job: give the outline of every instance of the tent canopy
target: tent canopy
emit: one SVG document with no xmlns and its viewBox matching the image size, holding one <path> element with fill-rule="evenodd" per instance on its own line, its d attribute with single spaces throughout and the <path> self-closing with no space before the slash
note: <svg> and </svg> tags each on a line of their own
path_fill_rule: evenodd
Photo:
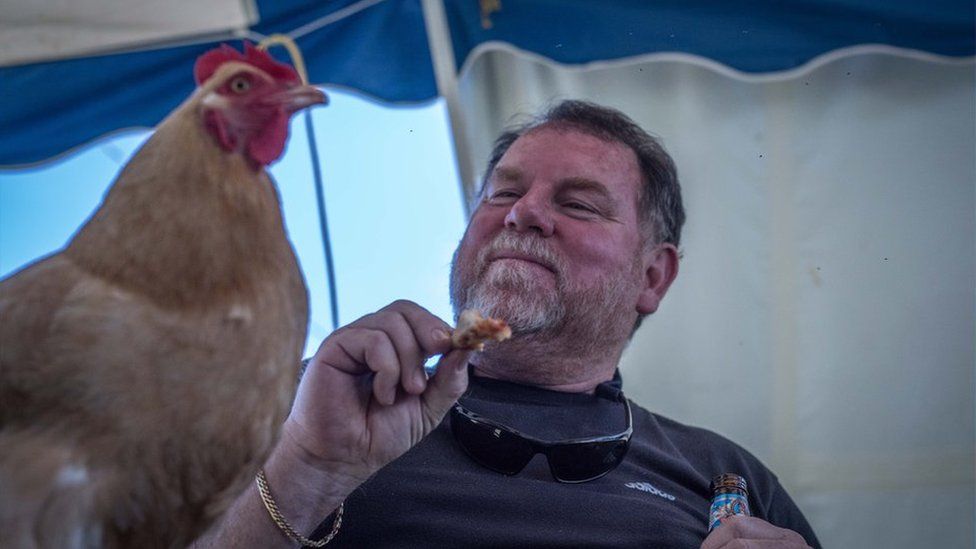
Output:
<svg viewBox="0 0 976 549">
<path fill-rule="evenodd" d="M 133 51 L 111 52 L 75 57 L 71 51 L 59 52 L 66 59 L 11 65 L 8 59 L 0 60 L 0 128 L 0 167 L 38 163 L 114 130 L 131 127 L 153 127 L 194 90 L 191 68 L 196 57 L 220 42 L 241 39 L 257 40 L 276 33 L 290 34 L 303 52 L 311 83 L 341 85 L 390 102 L 427 100 L 437 96 L 419 1 L 317 2 L 306 0 L 257 1 L 257 21 L 250 27 L 224 30 L 211 37 L 177 35 L 176 41 L 162 39 L 152 43 L 138 42 Z M 0 27 L 0 43 L 8 42 L 6 35 L 16 23 L 6 20 Z M 283 61 L 288 61 L 285 51 L 273 50 Z M 117 2 L 119 9 L 129 9 L 126 2 Z M 134 2 L 135 12 L 142 2 Z"/>
<path fill-rule="evenodd" d="M 348 0 L 325 2 L 306 0 L 222 0 L 201 16 L 190 2 L 109 2 L 93 0 L 73 3 L 6 0 L 0 3 L 5 14 L 0 29 L 0 166 L 15 167 L 41 162 L 117 129 L 154 126 L 194 88 L 189 68 L 195 57 L 218 42 L 242 38 L 257 40 L 279 32 L 293 38 L 303 51 L 311 82 L 350 88 L 387 102 L 423 102 L 439 95 L 423 9 L 440 1 L 406 0 Z M 704 57 L 742 72 L 773 72 L 791 69 L 825 53 L 862 44 L 880 44 L 950 56 L 970 56 L 976 54 L 976 7 L 966 0 L 937 0 L 922 4 L 908 0 L 849 0 L 826 2 L 727 1 L 665 2 L 649 7 L 643 0 L 617 0 L 605 2 L 539 0 L 516 2 L 460 0 L 444 2 L 443 13 L 450 39 L 434 48 L 450 48 L 456 71 L 488 48 L 513 47 L 568 64 L 621 59 L 648 54 L 676 52 Z"/>
<path fill-rule="evenodd" d="M 616 0 L 612 2 L 593 2 L 586 0 L 551 0 L 527 2 L 507 2 L 500 11 L 480 10 L 476 2 L 449 2 L 447 9 L 455 53 L 460 65 L 474 52 L 503 42 L 565 64 L 579 64 L 599 60 L 614 60 L 658 52 L 678 52 L 704 57 L 745 73 L 774 72 L 793 68 L 827 52 L 863 44 L 881 44 L 951 56 L 965 56 L 974 54 L 974 4 L 952 0 L 929 2 L 859 0 L 780 2 L 766 0 L 738 1 L 704 0 L 693 2 L 647 2 L 643 0 Z"/>
</svg>

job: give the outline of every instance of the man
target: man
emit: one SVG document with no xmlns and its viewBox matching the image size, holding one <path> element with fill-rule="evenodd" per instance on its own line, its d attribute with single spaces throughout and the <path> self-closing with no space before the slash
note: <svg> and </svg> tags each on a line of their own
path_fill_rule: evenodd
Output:
<svg viewBox="0 0 976 549">
<path fill-rule="evenodd" d="M 655 311 L 678 273 L 680 231 L 684 216 L 674 164 L 658 143 L 620 112 L 581 102 L 562 102 L 539 121 L 503 135 L 495 144 L 477 207 L 453 260 L 451 292 L 456 313 L 469 307 L 509 322 L 515 335 L 508 341 L 490 344 L 480 353 L 451 349 L 450 327 L 414 303 L 398 301 L 339 330 L 326 339 L 309 364 L 281 440 L 265 468 L 269 502 L 276 502 L 280 516 L 272 520 L 257 489 L 248 490 L 201 546 L 290 546 L 284 529 L 323 536 L 335 530 L 334 517 L 321 521 L 344 501 L 343 522 L 331 545 L 354 547 L 507 547 L 511 546 L 704 547 L 803 547 L 819 544 L 805 519 L 773 476 L 751 455 L 720 436 L 654 415 L 624 399 L 616 369 L 625 345 L 643 317 Z M 707 529 L 711 477 L 732 472 L 747 478 L 752 517 L 729 517 L 710 533 Z M 425 359 L 443 353 L 434 376 L 424 376 Z"/>
</svg>

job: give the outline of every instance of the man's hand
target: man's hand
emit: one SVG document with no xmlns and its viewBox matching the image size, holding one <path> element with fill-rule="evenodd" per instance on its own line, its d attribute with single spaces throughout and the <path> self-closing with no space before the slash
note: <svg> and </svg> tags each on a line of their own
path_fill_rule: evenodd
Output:
<svg viewBox="0 0 976 549">
<path fill-rule="evenodd" d="M 409 301 L 397 301 L 336 331 L 324 341 L 306 369 L 291 413 L 284 426 L 282 443 L 297 446 L 309 464 L 354 487 L 416 444 L 437 426 L 450 407 L 466 389 L 469 351 L 451 349 L 451 327 L 425 309 Z M 442 353 L 435 375 L 427 380 L 423 367 L 427 358 Z"/>
<path fill-rule="evenodd" d="M 761 519 L 745 516 L 732 516 L 722 520 L 720 525 L 713 530 L 703 542 L 701 549 L 811 549 L 805 541 L 797 532 L 775 526 Z"/>
<path fill-rule="evenodd" d="M 263 468 L 280 511 L 295 530 L 308 534 L 358 486 L 385 465 L 408 450 L 434 429 L 468 385 L 467 361 L 472 351 L 452 350 L 451 327 L 415 303 L 400 300 L 333 333 L 323 343 L 307 367 L 281 438 Z M 273 523 L 253 483 L 216 525 L 192 545 L 193 549 L 216 547 L 294 547 L 294 543 Z M 435 376 L 427 380 L 422 367 L 428 357 L 442 353 Z"/>
</svg>

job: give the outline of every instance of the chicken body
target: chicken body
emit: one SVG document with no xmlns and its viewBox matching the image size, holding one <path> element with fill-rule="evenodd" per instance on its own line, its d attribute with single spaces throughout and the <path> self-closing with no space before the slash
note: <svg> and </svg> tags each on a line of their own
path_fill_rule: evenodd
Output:
<svg viewBox="0 0 976 549">
<path fill-rule="evenodd" d="M 294 396 L 308 318 L 307 291 L 294 253 L 286 237 L 277 192 L 268 174 L 243 152 L 220 146 L 203 120 L 217 87 L 241 67 L 231 67 L 216 74 L 168 118 L 125 167 L 97 211 L 65 249 L 0 282 L 0 529 L 7 547 L 180 547 L 195 539 L 245 489 L 271 450 Z"/>
</svg>

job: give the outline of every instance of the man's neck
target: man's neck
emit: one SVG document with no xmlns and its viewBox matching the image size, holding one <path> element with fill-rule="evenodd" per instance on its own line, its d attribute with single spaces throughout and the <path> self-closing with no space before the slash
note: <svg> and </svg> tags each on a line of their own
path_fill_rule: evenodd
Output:
<svg viewBox="0 0 976 549">
<path fill-rule="evenodd" d="M 588 347 L 602 349 L 601 353 L 581 353 L 579 345 L 567 346 L 558 341 L 541 341 L 537 338 L 517 336 L 511 340 L 495 345 L 490 345 L 484 352 L 476 354 L 471 360 L 475 373 L 479 376 L 535 386 L 549 390 L 565 392 L 592 393 L 599 384 L 612 379 L 624 346 L 609 348 L 605 345 Z"/>
</svg>

